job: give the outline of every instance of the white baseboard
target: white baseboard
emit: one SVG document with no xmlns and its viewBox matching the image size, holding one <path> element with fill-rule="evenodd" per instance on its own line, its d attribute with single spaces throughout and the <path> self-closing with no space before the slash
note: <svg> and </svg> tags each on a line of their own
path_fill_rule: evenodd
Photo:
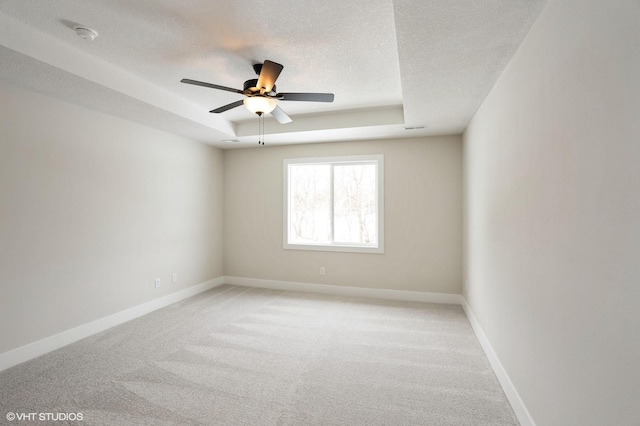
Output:
<svg viewBox="0 0 640 426">
<path fill-rule="evenodd" d="M 97 333 L 144 315 L 225 283 L 223 277 L 218 278 L 193 286 L 184 289 L 116 313 L 31 343 L 21 347 L 0 354 L 0 371 L 1 371 L 72 343 Z"/>
<path fill-rule="evenodd" d="M 512 407 L 519 421 L 522 426 L 535 426 L 535 423 L 510 378 L 488 340 L 478 321 L 464 298 L 461 296 L 463 308 L 476 335 Z"/>
<path fill-rule="evenodd" d="M 345 296 L 408 301 L 433 303 L 452 304 L 461 304 L 463 300 L 461 294 L 435 293 L 398 290 L 365 288 L 306 283 L 282 281 L 228 276 L 224 276 L 225 284 L 281 290 L 308 292 L 324 294 Z"/>
</svg>

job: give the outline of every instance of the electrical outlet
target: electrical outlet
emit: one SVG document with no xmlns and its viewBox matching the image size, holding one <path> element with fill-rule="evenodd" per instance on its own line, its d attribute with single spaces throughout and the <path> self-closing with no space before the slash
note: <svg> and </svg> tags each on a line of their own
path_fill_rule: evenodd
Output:
<svg viewBox="0 0 640 426">
<path fill-rule="evenodd" d="M 155 288 L 160 288 L 160 278 L 156 278 L 155 281 Z"/>
<path fill-rule="evenodd" d="M 177 283 L 177 279 L 178 279 L 177 273 L 173 273 L 172 280 L 173 283 Z"/>
<path fill-rule="evenodd" d="M 320 267 L 320 275 L 323 276 L 325 275 L 326 271 L 325 267 Z"/>
</svg>

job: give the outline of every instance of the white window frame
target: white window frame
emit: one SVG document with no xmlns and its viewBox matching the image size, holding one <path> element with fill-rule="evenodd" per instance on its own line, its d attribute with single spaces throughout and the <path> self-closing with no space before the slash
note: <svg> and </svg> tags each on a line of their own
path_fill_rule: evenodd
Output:
<svg viewBox="0 0 640 426">
<path fill-rule="evenodd" d="M 365 253 L 375 253 L 380 254 L 384 253 L 384 155 L 359 155 L 357 156 L 322 157 L 283 159 L 283 249 Z M 378 242 L 377 246 L 333 242 L 329 243 L 289 243 L 288 233 L 290 228 L 289 187 L 289 171 L 290 165 L 305 164 L 323 164 L 336 165 L 358 163 L 375 163 L 377 171 L 377 236 Z M 333 173 L 331 175 L 331 220 L 333 229 Z"/>
</svg>

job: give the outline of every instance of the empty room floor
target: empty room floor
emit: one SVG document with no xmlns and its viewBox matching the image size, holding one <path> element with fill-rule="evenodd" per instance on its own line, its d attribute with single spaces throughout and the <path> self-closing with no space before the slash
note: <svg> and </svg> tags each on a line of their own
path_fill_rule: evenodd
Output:
<svg viewBox="0 0 640 426">
<path fill-rule="evenodd" d="M 404 425 L 515 425 L 519 424 L 463 311 L 461 306 L 353 298 L 223 285 L 1 372 L 0 405 L 3 413 L 82 413 L 82 424 L 129 425 Z"/>
</svg>

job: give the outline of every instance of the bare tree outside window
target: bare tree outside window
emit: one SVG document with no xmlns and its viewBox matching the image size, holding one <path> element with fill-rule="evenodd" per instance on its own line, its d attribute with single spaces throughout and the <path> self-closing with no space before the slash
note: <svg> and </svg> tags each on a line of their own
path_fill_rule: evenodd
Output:
<svg viewBox="0 0 640 426">
<path fill-rule="evenodd" d="M 376 215 L 377 211 L 376 194 L 376 166 L 371 164 L 365 165 L 338 165 L 334 167 L 334 239 L 338 242 L 368 244 L 376 242 Z"/>
<path fill-rule="evenodd" d="M 291 216 L 290 221 L 293 233 L 291 240 L 297 242 L 311 242 L 316 243 L 329 242 L 331 234 L 330 185 L 330 165 L 303 165 L 292 166 L 290 170 L 290 197 L 291 203 L 290 212 Z"/>
</svg>

